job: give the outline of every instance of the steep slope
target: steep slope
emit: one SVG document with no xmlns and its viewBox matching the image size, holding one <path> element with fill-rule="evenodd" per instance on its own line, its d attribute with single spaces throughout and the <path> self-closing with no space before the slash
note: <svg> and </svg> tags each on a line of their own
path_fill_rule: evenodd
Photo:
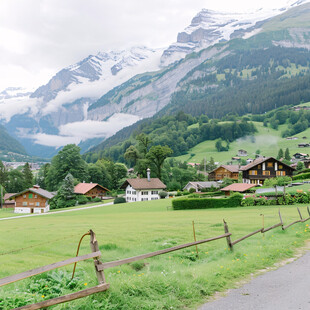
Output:
<svg viewBox="0 0 310 310">
<path fill-rule="evenodd" d="M 3 154 L 3 153 L 6 154 L 9 152 L 11 152 L 19 154 L 26 155 L 26 152 L 23 146 L 15 139 L 10 136 L 7 132 L 4 127 L 0 125 L 0 153 Z"/>
</svg>

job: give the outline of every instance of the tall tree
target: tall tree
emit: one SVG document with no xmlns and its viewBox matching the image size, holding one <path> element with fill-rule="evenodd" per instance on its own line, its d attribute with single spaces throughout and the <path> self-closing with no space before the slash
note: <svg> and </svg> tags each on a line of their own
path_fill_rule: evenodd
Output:
<svg viewBox="0 0 310 310">
<path fill-rule="evenodd" d="M 49 190 L 56 190 L 69 172 L 72 176 L 80 181 L 84 181 L 88 178 L 87 169 L 87 165 L 80 154 L 80 148 L 73 144 L 69 144 L 64 147 L 57 155 L 53 157 L 51 162 L 51 166 L 47 174 L 47 185 Z"/>
<path fill-rule="evenodd" d="M 289 151 L 289 150 L 290 149 L 286 148 L 284 158 L 285 156 L 285 159 L 289 161 L 290 159 L 291 161 L 291 157 Z"/>
<path fill-rule="evenodd" d="M 6 183 L 8 179 L 8 172 L 2 161 L 0 159 L 0 185 L 4 186 Z"/>
<path fill-rule="evenodd" d="M 158 178 L 161 178 L 161 174 L 162 166 L 165 160 L 168 156 L 172 154 L 172 150 L 167 146 L 162 146 L 158 145 L 156 146 L 152 146 L 146 156 L 147 159 L 153 164 L 155 168 L 155 172 Z"/>
<path fill-rule="evenodd" d="M 284 157 L 284 153 L 282 148 L 280 148 L 278 152 L 277 160 L 278 158 L 278 160 Z"/>
<path fill-rule="evenodd" d="M 23 167 L 22 171 L 24 179 L 24 187 L 27 188 L 28 188 L 32 187 L 33 183 L 33 175 L 31 170 L 30 167 L 29 163 L 27 162 Z"/>
</svg>

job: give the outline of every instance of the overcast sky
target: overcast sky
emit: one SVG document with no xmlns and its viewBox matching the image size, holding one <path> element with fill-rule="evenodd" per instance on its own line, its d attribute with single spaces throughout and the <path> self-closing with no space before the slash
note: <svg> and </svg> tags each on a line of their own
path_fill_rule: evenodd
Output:
<svg viewBox="0 0 310 310">
<path fill-rule="evenodd" d="M 190 24 L 192 18 L 203 8 L 220 11 L 241 12 L 251 11 L 261 8 L 278 8 L 294 1 L 282 0 L 163 0 L 0 0 L 0 91 L 9 86 L 37 87 L 46 83 L 57 71 L 86 57 L 90 54 L 95 54 L 99 51 L 108 51 L 114 49 L 123 49 L 135 45 L 145 45 L 149 47 L 164 47 L 176 41 L 177 34 Z"/>
</svg>

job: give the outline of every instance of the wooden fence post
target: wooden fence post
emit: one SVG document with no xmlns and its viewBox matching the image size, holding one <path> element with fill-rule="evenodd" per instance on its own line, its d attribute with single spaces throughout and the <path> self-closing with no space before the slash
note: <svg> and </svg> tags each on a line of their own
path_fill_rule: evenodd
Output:
<svg viewBox="0 0 310 310">
<path fill-rule="evenodd" d="M 233 251 L 233 247 L 230 236 L 227 236 L 226 239 L 227 240 L 227 244 L 230 250 Z M 229 233 L 228 225 L 227 224 L 223 218 L 224 228 L 225 233 Z"/>
<path fill-rule="evenodd" d="M 282 217 L 280 212 L 280 208 L 278 213 L 279 213 L 280 220 L 282 225 L 282 231 L 283 229 L 283 222 Z"/>
<path fill-rule="evenodd" d="M 105 283 L 105 278 L 103 270 L 101 271 L 98 270 L 97 266 L 101 264 L 99 257 L 94 257 L 94 261 L 95 269 L 97 277 L 99 284 L 101 284 Z M 91 230 L 90 231 L 90 247 L 93 253 L 99 251 L 99 248 L 98 243 L 96 239 L 95 233 Z"/>
<path fill-rule="evenodd" d="M 193 228 L 193 233 L 195 243 L 196 241 L 195 226 L 194 221 L 193 220 L 192 222 Z M 198 249 L 197 243 L 196 245 L 196 254 L 197 258 L 199 258 Z"/>
<path fill-rule="evenodd" d="M 298 212 L 301 220 L 303 220 L 301 213 L 298 207 L 297 208 Z"/>
<path fill-rule="evenodd" d="M 309 206 L 307 206 L 307 210 L 310 217 L 310 213 Z"/>
</svg>

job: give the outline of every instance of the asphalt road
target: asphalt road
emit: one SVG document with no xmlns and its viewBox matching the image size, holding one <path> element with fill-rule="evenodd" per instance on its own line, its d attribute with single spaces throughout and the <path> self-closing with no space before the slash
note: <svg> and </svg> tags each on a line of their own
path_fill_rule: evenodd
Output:
<svg viewBox="0 0 310 310">
<path fill-rule="evenodd" d="M 283 266 L 276 270 L 267 272 L 255 278 L 248 283 L 237 289 L 229 290 L 227 295 L 216 300 L 205 304 L 198 310 L 262 310 L 296 310 L 300 309 L 305 310 L 310 310 L 310 250 L 306 254 L 289 264 Z"/>
</svg>

